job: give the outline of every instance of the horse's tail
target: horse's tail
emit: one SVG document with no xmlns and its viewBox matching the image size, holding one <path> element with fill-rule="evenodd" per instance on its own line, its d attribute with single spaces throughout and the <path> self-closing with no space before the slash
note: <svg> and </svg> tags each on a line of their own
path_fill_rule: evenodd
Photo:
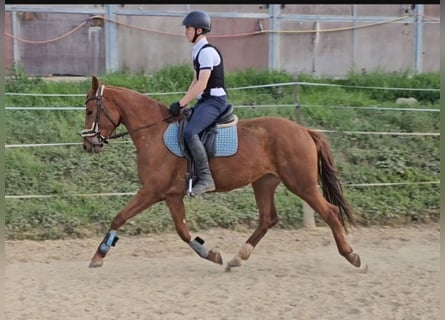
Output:
<svg viewBox="0 0 445 320">
<path fill-rule="evenodd" d="M 339 208 L 341 223 L 347 232 L 347 228 L 345 222 L 346 218 L 351 225 L 355 226 L 356 222 L 353 215 L 352 208 L 344 196 L 342 187 L 338 179 L 336 169 L 331 150 L 327 141 L 320 133 L 308 129 L 308 131 L 316 145 L 318 153 L 318 165 L 319 181 L 323 195 L 327 201 Z"/>
</svg>

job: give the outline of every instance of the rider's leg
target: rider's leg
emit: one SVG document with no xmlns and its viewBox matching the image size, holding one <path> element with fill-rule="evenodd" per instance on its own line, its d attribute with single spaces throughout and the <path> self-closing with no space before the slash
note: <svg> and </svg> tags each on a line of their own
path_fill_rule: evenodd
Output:
<svg viewBox="0 0 445 320">
<path fill-rule="evenodd" d="M 200 140 L 199 135 L 195 134 L 186 142 L 189 148 L 195 163 L 197 170 L 198 176 L 198 180 L 196 184 L 192 187 L 192 193 L 197 194 L 215 190 L 215 185 L 209 167 L 208 160 L 205 148 Z"/>
<path fill-rule="evenodd" d="M 198 180 L 196 184 L 192 189 L 192 193 L 203 193 L 215 190 L 215 185 L 210 170 L 207 155 L 205 148 L 200 140 L 199 135 L 204 129 L 211 125 L 220 114 L 225 110 L 226 104 L 226 97 L 213 97 L 208 99 L 198 101 L 198 103 L 194 108 L 193 114 L 184 131 L 184 138 L 189 148 L 197 168 Z"/>
</svg>

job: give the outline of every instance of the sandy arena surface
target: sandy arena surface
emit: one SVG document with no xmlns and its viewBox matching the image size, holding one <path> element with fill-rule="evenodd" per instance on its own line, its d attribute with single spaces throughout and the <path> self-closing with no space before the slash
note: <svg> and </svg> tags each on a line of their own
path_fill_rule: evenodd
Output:
<svg viewBox="0 0 445 320">
<path fill-rule="evenodd" d="M 321 227 L 291 231 L 272 229 L 259 244 L 250 257 L 241 267 L 225 273 L 225 267 L 201 259 L 174 233 L 141 237 L 121 237 L 118 243 L 109 253 L 102 268 L 90 269 L 88 264 L 101 239 L 46 241 L 6 241 L 5 296 L 6 320 L 126 319 L 200 319 L 204 320 L 255 319 L 275 320 L 279 319 L 314 320 L 334 319 L 351 320 L 369 319 L 392 320 L 439 319 L 440 303 L 440 224 L 427 224 L 400 228 L 378 227 L 353 229 L 347 237 L 350 243 L 362 259 L 362 267 L 357 269 L 339 255 L 329 229 Z M 248 237 L 249 233 L 217 229 L 195 233 L 206 240 L 207 247 L 220 250 L 226 263 L 232 258 Z"/>
</svg>

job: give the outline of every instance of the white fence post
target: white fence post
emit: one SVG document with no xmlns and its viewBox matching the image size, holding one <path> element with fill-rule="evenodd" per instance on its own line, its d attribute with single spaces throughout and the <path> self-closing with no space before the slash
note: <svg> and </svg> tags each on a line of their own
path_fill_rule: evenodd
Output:
<svg viewBox="0 0 445 320">
<path fill-rule="evenodd" d="M 314 211 L 307 203 L 303 201 L 303 223 L 304 227 L 309 228 L 315 228 L 316 226 L 314 216 Z"/>
</svg>

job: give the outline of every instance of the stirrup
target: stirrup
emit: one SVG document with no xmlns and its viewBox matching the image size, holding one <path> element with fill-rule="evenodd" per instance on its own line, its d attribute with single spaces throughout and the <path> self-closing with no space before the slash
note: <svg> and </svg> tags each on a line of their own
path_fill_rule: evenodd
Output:
<svg viewBox="0 0 445 320">
<path fill-rule="evenodd" d="M 213 191 L 216 189 L 214 184 L 212 185 L 208 185 L 200 184 L 199 181 L 198 182 L 192 189 L 192 194 L 200 194 L 208 192 Z M 205 189 L 203 191 L 199 190 L 199 192 L 195 191 L 201 186 Z"/>
</svg>

